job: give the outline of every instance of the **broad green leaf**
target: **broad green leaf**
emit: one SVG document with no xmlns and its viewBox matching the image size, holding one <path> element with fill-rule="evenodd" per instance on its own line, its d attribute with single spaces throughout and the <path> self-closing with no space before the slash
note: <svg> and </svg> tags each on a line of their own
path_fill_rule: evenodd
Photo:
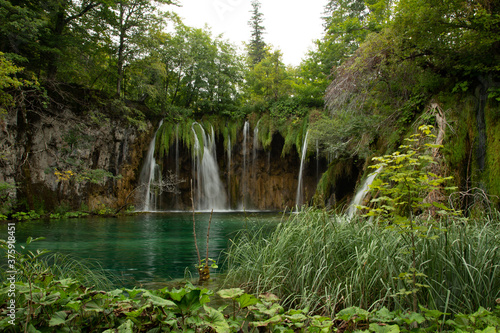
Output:
<svg viewBox="0 0 500 333">
<path fill-rule="evenodd" d="M 241 308 L 243 308 L 257 304 L 260 301 L 255 296 L 248 294 L 245 293 L 239 297 L 236 298 L 236 300 L 239 304 Z"/>
<path fill-rule="evenodd" d="M 30 323 L 28 326 L 28 328 L 27 333 L 40 333 L 42 332 L 38 330 Z"/>
<path fill-rule="evenodd" d="M 256 306 L 258 310 L 258 311 L 269 316 L 273 316 L 277 314 L 282 310 L 284 308 L 277 303 L 271 304 L 273 305 L 269 308 L 265 305 L 261 303 L 257 303 Z"/>
<path fill-rule="evenodd" d="M 382 307 L 382 308 L 373 313 L 371 318 L 373 321 L 380 322 L 392 322 L 394 319 L 394 314 L 385 307 Z"/>
<path fill-rule="evenodd" d="M 420 310 L 424 315 L 424 316 L 428 318 L 437 319 L 441 317 L 443 315 L 450 315 L 450 313 L 444 313 L 438 310 L 430 310 L 425 308 L 421 306 L 419 306 Z M 425 286 L 428 287 L 430 286 Z"/>
<path fill-rule="evenodd" d="M 51 316 L 49 323 L 50 328 L 51 327 L 61 325 L 66 323 L 67 313 L 64 311 L 60 311 L 55 313 Z"/>
<path fill-rule="evenodd" d="M 149 305 L 151 304 L 146 304 L 136 310 L 125 313 L 128 318 L 136 318 L 140 316 L 144 311 L 146 309 L 151 306 Z"/>
<path fill-rule="evenodd" d="M 194 312 L 202 306 L 202 304 L 200 301 L 200 296 L 201 292 L 198 288 L 197 290 L 192 290 L 181 298 L 180 302 L 176 302 L 177 307 L 180 312 L 180 313 L 185 314 Z"/>
<path fill-rule="evenodd" d="M 399 318 L 409 325 L 415 323 L 420 324 L 424 322 L 425 320 L 424 316 L 422 314 L 414 312 L 411 312 L 411 313 L 403 315 L 401 315 L 397 318 Z"/>
<path fill-rule="evenodd" d="M 495 328 L 497 327 L 489 326 L 483 330 L 476 330 L 475 333 L 498 333 L 498 330 Z"/>
<path fill-rule="evenodd" d="M 52 294 L 46 295 L 39 300 L 38 303 L 38 304 L 43 305 L 49 305 L 55 303 L 60 297 L 61 296 L 59 292 L 57 292 Z"/>
<path fill-rule="evenodd" d="M 123 295 L 123 290 L 121 289 L 117 289 L 107 292 L 108 295 L 115 297 Z"/>
<path fill-rule="evenodd" d="M 370 332 L 381 333 L 399 333 L 400 331 L 399 326 L 395 324 L 396 325 L 388 325 L 382 324 L 372 323 L 369 325 L 370 331 Z"/>
<path fill-rule="evenodd" d="M 180 302 L 181 300 L 188 291 L 184 288 L 180 289 L 174 289 L 171 291 L 166 291 L 166 292 L 174 301 L 178 301 Z"/>
<path fill-rule="evenodd" d="M 164 299 L 160 297 L 154 295 L 150 295 L 146 298 L 148 298 L 154 306 L 167 307 L 175 307 L 176 305 L 175 303 L 169 300 Z"/>
<path fill-rule="evenodd" d="M 75 311 L 79 311 L 81 307 L 81 301 L 79 300 L 77 301 L 71 301 L 66 304 L 65 305 L 65 306 L 70 308 L 74 310 Z"/>
<path fill-rule="evenodd" d="M 269 325 L 270 324 L 276 324 L 281 322 L 282 321 L 282 317 L 280 315 L 276 315 L 265 321 L 259 321 L 251 322 L 250 325 L 257 327 L 265 327 Z"/>
<path fill-rule="evenodd" d="M 128 289 L 124 288 L 123 291 L 124 291 L 130 296 L 128 297 L 132 299 L 140 293 L 143 293 L 147 291 L 144 289 Z"/>
<path fill-rule="evenodd" d="M 296 314 L 288 315 L 284 315 L 285 318 L 289 320 L 293 323 L 298 323 L 306 321 L 308 318 L 304 314 L 300 313 L 294 313 Z"/>
<path fill-rule="evenodd" d="M 265 301 L 271 302 L 275 302 L 279 301 L 279 298 L 275 295 L 271 293 L 264 293 L 259 295 L 259 298 Z"/>
<path fill-rule="evenodd" d="M 205 323 L 217 332 L 219 333 L 223 333 L 230 332 L 229 326 L 222 313 L 219 311 L 208 306 L 204 305 L 204 309 L 206 313 L 206 314 L 204 318 Z"/>
<path fill-rule="evenodd" d="M 134 323 L 129 319 L 122 324 L 116 329 L 109 329 L 105 331 L 102 332 L 104 333 L 134 333 L 133 328 L 134 330 Z"/>
<path fill-rule="evenodd" d="M 83 307 L 85 310 L 86 311 L 103 312 L 103 308 L 98 305 L 95 301 L 89 301 L 83 305 Z"/>
<path fill-rule="evenodd" d="M 218 295 L 222 298 L 228 299 L 232 299 L 241 296 L 244 292 L 244 290 L 240 288 L 232 288 L 230 289 L 224 289 L 217 292 Z"/>
<path fill-rule="evenodd" d="M 361 320 L 365 320 L 369 314 L 369 312 L 365 310 L 358 307 L 349 307 L 338 312 L 335 318 L 338 319 L 346 321 L 354 320 L 358 321 Z"/>
</svg>

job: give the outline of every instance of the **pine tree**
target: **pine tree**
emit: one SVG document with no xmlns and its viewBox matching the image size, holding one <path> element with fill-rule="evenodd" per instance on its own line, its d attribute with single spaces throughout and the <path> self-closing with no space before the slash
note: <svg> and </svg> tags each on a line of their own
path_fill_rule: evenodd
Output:
<svg viewBox="0 0 500 333">
<path fill-rule="evenodd" d="M 253 8 L 251 12 L 252 16 L 248 23 L 252 30 L 251 38 L 250 42 L 248 46 L 248 55 L 253 66 L 257 64 L 264 59 L 266 52 L 266 44 L 263 39 L 263 35 L 265 29 L 263 25 L 263 15 L 260 11 L 261 3 L 257 0 L 252 1 Z"/>
</svg>

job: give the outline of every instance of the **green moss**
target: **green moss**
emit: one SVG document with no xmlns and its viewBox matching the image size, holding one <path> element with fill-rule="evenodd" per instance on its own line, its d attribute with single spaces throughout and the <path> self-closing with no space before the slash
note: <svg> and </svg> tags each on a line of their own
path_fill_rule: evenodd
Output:
<svg viewBox="0 0 500 333">
<path fill-rule="evenodd" d="M 271 145 L 272 139 L 275 129 L 271 121 L 269 114 L 264 114 L 260 120 L 259 127 L 259 141 L 262 146 L 265 150 L 269 150 Z"/>
<path fill-rule="evenodd" d="M 281 129 L 280 134 L 284 137 L 285 141 L 282 151 L 282 157 L 290 153 L 294 145 L 299 155 L 301 154 L 302 146 L 307 130 L 308 124 L 308 117 L 300 119 L 296 118 L 287 126 Z"/>
<path fill-rule="evenodd" d="M 170 120 L 166 120 L 158 131 L 156 141 L 156 154 L 161 159 L 167 156 L 177 137 L 180 143 L 184 145 L 190 152 L 194 154 L 195 138 L 193 131 L 195 132 L 199 142 L 203 143 L 203 129 L 207 134 L 211 135 L 212 127 L 217 140 L 222 138 L 224 148 L 227 152 L 229 140 L 232 148 L 236 143 L 243 127 L 244 119 L 235 120 L 225 118 L 221 116 L 208 116 L 196 121 L 191 118 L 177 119 L 177 122 Z M 274 133 L 280 133 L 285 140 L 285 142 L 282 152 L 282 156 L 289 154 L 295 146 L 298 153 L 301 154 L 303 142 L 308 129 L 309 117 L 299 118 L 296 117 L 283 124 L 280 124 L 267 113 L 259 115 L 256 114 L 252 116 L 252 125 L 254 129 L 257 124 L 259 128 L 258 140 L 262 148 L 269 151 Z M 200 125 L 192 126 L 195 122 Z"/>
<path fill-rule="evenodd" d="M 321 207 L 325 202 L 332 194 L 334 190 L 335 186 L 339 179 L 343 177 L 350 176 L 352 173 L 352 167 L 353 161 L 350 159 L 341 159 L 333 161 L 329 164 L 328 168 L 322 175 L 316 187 L 316 192 L 313 197 L 313 201 L 316 206 Z"/>
<path fill-rule="evenodd" d="M 442 151 L 449 175 L 453 176 L 455 184 L 462 191 L 468 190 L 471 184 L 480 182 L 480 175 L 477 169 L 475 150 L 475 143 L 477 139 L 476 108 L 476 99 L 472 96 L 465 96 L 455 95 L 449 96 L 441 97 L 441 107 L 445 110 L 446 120 L 448 125 L 444 141 L 444 147 Z"/>
<path fill-rule="evenodd" d="M 236 144 L 237 140 L 237 136 L 238 132 L 242 126 L 242 122 L 240 121 L 232 121 L 226 120 L 224 123 L 225 127 L 224 125 L 221 130 L 223 136 L 224 144 L 224 150 L 226 151 L 228 150 L 229 142 L 231 143 L 231 149 Z"/>
<path fill-rule="evenodd" d="M 500 193 L 500 121 L 497 116 L 499 107 L 496 105 L 485 108 L 485 116 L 487 135 L 486 164 L 486 170 L 485 177 L 488 193 L 494 201 L 498 205 Z"/>
<path fill-rule="evenodd" d="M 166 123 L 164 122 L 158 131 L 156 135 L 156 145 L 155 150 L 160 158 L 161 160 L 164 156 L 168 156 L 169 150 L 171 146 L 175 139 L 175 128 L 176 124 L 172 123 Z"/>
</svg>

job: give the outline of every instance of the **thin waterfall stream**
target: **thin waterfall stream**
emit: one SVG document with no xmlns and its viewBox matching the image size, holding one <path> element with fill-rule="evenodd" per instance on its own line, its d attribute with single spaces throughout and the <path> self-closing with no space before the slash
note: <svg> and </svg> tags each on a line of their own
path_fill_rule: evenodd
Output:
<svg viewBox="0 0 500 333">
<path fill-rule="evenodd" d="M 369 189 L 369 187 L 373 182 L 377 175 L 382 171 L 382 167 L 379 167 L 376 171 L 372 173 L 366 178 L 361 187 L 356 194 L 354 198 L 349 206 L 347 213 L 348 218 L 352 218 L 355 214 L 357 210 L 356 206 L 360 205 L 363 201 Z"/>
<path fill-rule="evenodd" d="M 157 205 L 159 194 L 159 187 L 154 185 L 161 183 L 161 173 L 160 166 L 157 164 L 154 156 L 156 143 L 156 137 L 159 130 L 163 124 L 163 120 L 161 120 L 157 129 L 149 146 L 146 157 L 145 163 L 141 171 L 139 181 L 140 185 L 147 187 L 144 191 L 144 201 L 142 211 L 153 211 L 157 209 Z"/>
<path fill-rule="evenodd" d="M 303 203 L 303 173 L 305 158 L 307 153 L 308 137 L 309 130 L 308 129 L 304 138 L 302 149 L 302 153 L 300 167 L 299 171 L 298 182 L 296 198 L 296 206 L 298 210 L 302 205 Z"/>
<path fill-rule="evenodd" d="M 242 207 L 243 209 L 247 208 L 248 187 L 248 183 L 249 179 L 247 172 L 247 164 L 248 160 L 247 155 L 248 155 L 247 142 L 249 134 L 250 129 L 250 125 L 248 121 L 245 121 L 245 123 L 243 129 L 243 164 L 241 180 L 242 188 Z"/>
</svg>

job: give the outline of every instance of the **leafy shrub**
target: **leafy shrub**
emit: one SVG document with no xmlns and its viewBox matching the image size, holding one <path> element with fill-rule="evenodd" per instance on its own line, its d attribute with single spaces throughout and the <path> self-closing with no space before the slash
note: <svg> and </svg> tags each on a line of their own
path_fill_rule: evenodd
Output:
<svg viewBox="0 0 500 333">
<path fill-rule="evenodd" d="M 280 124 L 290 119 L 299 118 L 303 118 L 308 114 L 308 109 L 302 106 L 297 100 L 292 97 L 288 98 L 284 98 L 272 104 L 270 108 L 270 116 L 276 121 Z"/>
<path fill-rule="evenodd" d="M 19 221 L 30 220 L 39 219 L 40 217 L 40 215 L 33 210 L 32 210 L 28 212 L 18 212 L 13 214 L 12 217 L 13 218 Z"/>
</svg>

